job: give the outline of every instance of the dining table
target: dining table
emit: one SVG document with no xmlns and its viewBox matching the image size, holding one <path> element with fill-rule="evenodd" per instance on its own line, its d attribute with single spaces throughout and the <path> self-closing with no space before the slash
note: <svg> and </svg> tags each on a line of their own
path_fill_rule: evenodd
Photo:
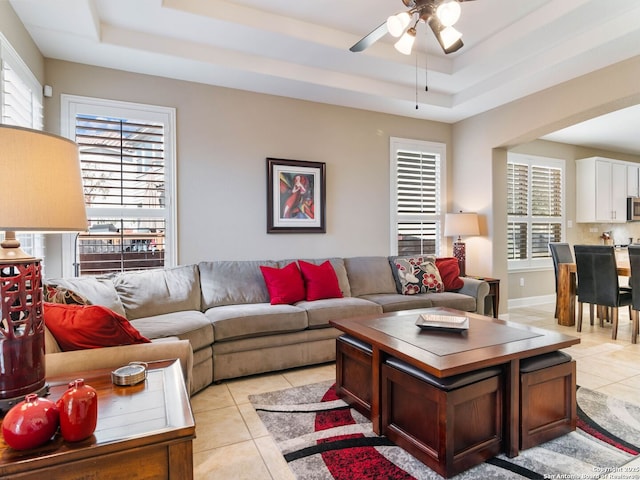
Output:
<svg viewBox="0 0 640 480">
<path fill-rule="evenodd" d="M 575 325 L 576 286 L 577 267 L 575 263 L 558 263 L 557 295 L 558 311 L 557 321 L 559 325 L 568 326 Z M 617 272 L 619 276 L 629 277 L 631 274 L 630 266 L 628 258 L 618 258 L 616 264 Z"/>
</svg>

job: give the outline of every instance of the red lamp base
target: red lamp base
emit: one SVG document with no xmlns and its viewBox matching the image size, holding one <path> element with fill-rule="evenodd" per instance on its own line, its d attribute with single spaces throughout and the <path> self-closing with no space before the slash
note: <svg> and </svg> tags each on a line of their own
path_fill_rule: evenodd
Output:
<svg viewBox="0 0 640 480">
<path fill-rule="evenodd" d="M 3 261 L 0 265 L 0 293 L 1 299 L 0 342 L 0 410 L 3 403 L 13 402 L 17 399 L 22 400 L 26 394 L 45 389 L 45 352 L 40 259 L 27 260 Z"/>
<path fill-rule="evenodd" d="M 466 276 L 466 246 L 464 242 L 457 241 L 453 243 L 453 256 L 458 260 L 460 271 L 460 276 Z"/>
</svg>

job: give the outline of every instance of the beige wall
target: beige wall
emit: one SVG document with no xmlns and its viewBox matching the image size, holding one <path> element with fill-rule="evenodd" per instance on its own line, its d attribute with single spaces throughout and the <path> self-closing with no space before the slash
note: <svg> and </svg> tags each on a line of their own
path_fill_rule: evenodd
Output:
<svg viewBox="0 0 640 480">
<path fill-rule="evenodd" d="M 511 294 L 509 287 L 506 255 L 506 189 L 505 174 L 506 148 L 530 142 L 545 134 L 605 113 L 640 103 L 640 56 L 570 81 L 458 123 L 453 126 L 453 187 L 456 208 L 468 210 L 477 205 L 476 211 L 484 215 L 486 219 L 487 236 L 474 238 L 467 245 L 467 270 L 483 275 L 490 275 L 503 279 L 501 286 L 501 311 L 505 311 L 506 302 Z"/>
<path fill-rule="evenodd" d="M 9 2 L 5 0 L 0 0 L 0 31 L 28 66 L 41 84 L 44 84 L 44 58 L 17 16 L 14 11 Z"/>
<path fill-rule="evenodd" d="M 372 255 L 388 255 L 390 251 L 389 218 L 389 137 L 400 137 L 450 143 L 450 125 L 210 86 L 141 75 L 48 59 L 46 63 L 46 82 L 53 86 L 54 96 L 46 102 L 46 124 L 53 131 L 60 131 L 60 93 L 99 97 L 175 107 L 177 111 L 178 187 L 178 208 L 179 264 L 217 259 L 248 259 Z M 326 162 L 327 179 L 326 234 L 266 234 L 266 157 Z"/>
</svg>

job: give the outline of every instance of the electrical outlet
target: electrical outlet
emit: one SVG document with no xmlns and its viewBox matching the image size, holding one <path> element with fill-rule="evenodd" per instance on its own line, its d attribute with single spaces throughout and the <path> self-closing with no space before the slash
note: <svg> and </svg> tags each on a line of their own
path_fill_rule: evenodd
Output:
<svg viewBox="0 0 640 480">
<path fill-rule="evenodd" d="M 567 228 L 573 228 L 573 222 L 572 220 L 568 220 L 567 223 Z"/>
<path fill-rule="evenodd" d="M 524 287 L 525 285 L 525 279 L 521 277 L 520 280 L 520 287 Z"/>
</svg>

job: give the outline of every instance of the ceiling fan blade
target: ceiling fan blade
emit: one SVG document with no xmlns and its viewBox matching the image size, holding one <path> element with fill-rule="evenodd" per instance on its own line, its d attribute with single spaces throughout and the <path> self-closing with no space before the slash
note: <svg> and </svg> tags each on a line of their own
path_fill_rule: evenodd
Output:
<svg viewBox="0 0 640 480">
<path fill-rule="evenodd" d="M 349 49 L 352 52 L 360 52 L 372 45 L 388 33 L 386 21 L 378 27 L 360 40 Z"/>
</svg>

